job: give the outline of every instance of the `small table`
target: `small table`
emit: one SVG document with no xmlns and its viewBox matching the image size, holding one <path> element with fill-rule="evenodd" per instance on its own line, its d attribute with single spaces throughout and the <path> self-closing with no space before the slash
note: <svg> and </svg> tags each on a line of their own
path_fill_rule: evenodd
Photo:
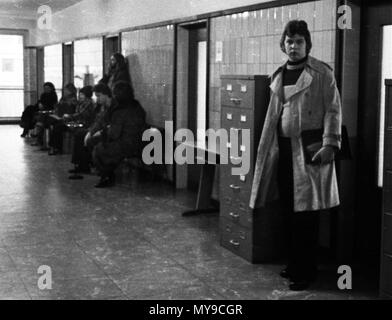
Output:
<svg viewBox="0 0 392 320">
<path fill-rule="evenodd" d="M 216 165 L 219 165 L 220 159 L 219 148 L 219 144 L 218 142 L 216 148 L 206 147 L 199 146 L 194 143 L 185 142 L 181 144 L 185 146 L 185 147 L 194 149 L 194 152 L 196 156 L 195 159 L 200 159 L 200 155 L 204 156 L 205 163 L 202 166 L 200 174 L 199 181 L 197 197 L 195 209 L 183 212 L 181 216 L 192 216 L 205 213 L 213 213 L 219 211 L 219 208 L 210 206 L 211 194 L 212 192 Z M 216 161 L 209 161 L 210 157 L 212 159 L 216 159 Z"/>
</svg>

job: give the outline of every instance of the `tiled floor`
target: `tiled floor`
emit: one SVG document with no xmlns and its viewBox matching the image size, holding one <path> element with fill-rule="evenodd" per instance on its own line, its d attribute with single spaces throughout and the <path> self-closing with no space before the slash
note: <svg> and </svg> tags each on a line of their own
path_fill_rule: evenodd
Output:
<svg viewBox="0 0 392 320">
<path fill-rule="evenodd" d="M 337 276 L 327 268 L 322 272 L 318 282 L 308 291 L 297 293 L 288 291 L 286 281 L 277 275 L 282 265 L 252 265 L 219 246 L 218 214 L 182 218 L 181 212 L 191 208 L 195 198 L 193 194 L 183 191 L 176 191 L 164 184 L 151 182 L 122 184 L 110 189 L 99 190 L 92 188 L 98 177 L 91 175 L 80 181 L 67 180 L 67 170 L 71 168 L 69 155 L 51 157 L 29 145 L 29 140 L 20 138 L 20 127 L 5 125 L 0 127 L 0 147 L 2 151 L 0 164 L 0 299 L 356 299 L 377 298 L 377 292 L 354 282 L 355 291 L 341 292 L 336 287 Z M 51 268 L 53 281 L 51 290 L 39 290 L 38 285 L 38 268 L 44 264 Z"/>
</svg>

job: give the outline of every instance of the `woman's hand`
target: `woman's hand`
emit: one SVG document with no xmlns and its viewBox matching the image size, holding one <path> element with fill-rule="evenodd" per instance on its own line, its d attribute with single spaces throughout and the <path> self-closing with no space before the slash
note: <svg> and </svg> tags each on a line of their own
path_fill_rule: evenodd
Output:
<svg viewBox="0 0 392 320">
<path fill-rule="evenodd" d="M 89 141 L 91 137 L 91 133 L 89 132 L 88 132 L 85 137 L 84 140 L 84 146 L 87 147 L 88 141 Z"/>
<path fill-rule="evenodd" d="M 322 164 L 322 165 L 325 164 L 332 162 L 334 160 L 335 152 L 334 148 L 333 147 L 328 145 L 323 147 L 313 156 L 312 161 L 313 162 L 318 162 Z"/>
</svg>

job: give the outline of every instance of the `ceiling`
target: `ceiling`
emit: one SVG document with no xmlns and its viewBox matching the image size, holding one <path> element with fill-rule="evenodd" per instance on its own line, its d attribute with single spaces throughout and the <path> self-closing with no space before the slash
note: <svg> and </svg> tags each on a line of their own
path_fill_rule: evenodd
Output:
<svg viewBox="0 0 392 320">
<path fill-rule="evenodd" d="M 35 18 L 37 15 L 37 9 L 42 5 L 46 5 L 50 6 L 53 12 L 59 11 L 75 4 L 83 0 L 0 0 L 0 12 L 12 16 L 16 16 L 28 18 L 28 17 Z"/>
</svg>

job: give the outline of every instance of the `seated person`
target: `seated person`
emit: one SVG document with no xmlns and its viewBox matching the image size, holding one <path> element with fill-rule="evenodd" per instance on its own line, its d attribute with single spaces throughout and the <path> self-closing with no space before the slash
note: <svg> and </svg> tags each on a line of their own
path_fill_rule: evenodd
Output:
<svg viewBox="0 0 392 320">
<path fill-rule="evenodd" d="M 64 87 L 63 96 L 60 101 L 56 106 L 53 114 L 48 117 L 44 123 L 43 128 L 50 128 L 49 144 L 50 148 L 49 155 L 54 155 L 58 154 L 62 152 L 63 138 L 63 133 L 67 128 L 65 122 L 65 114 L 74 114 L 77 106 L 78 102 L 76 98 L 77 89 L 71 82 Z"/>
<path fill-rule="evenodd" d="M 108 86 L 103 84 L 99 84 L 94 86 L 93 90 L 97 98 L 97 103 L 94 112 L 94 120 L 90 123 L 85 123 L 85 126 L 75 131 L 73 149 L 71 162 L 75 165 L 75 169 L 68 171 L 71 173 L 90 173 L 91 153 L 94 146 L 100 139 L 99 137 L 100 133 L 104 126 L 103 124 L 105 113 L 109 108 L 112 102 L 111 92 Z M 80 179 L 80 176 L 70 176 L 69 179 Z"/>
<path fill-rule="evenodd" d="M 101 178 L 99 182 L 95 187 L 100 188 L 109 187 L 114 185 L 115 179 L 114 171 L 124 158 L 129 157 L 140 157 L 142 152 L 142 137 L 143 133 L 146 128 L 146 113 L 139 103 L 135 98 L 131 85 L 127 82 L 119 81 L 114 86 L 112 95 L 115 102 L 107 111 L 104 118 L 104 127 L 101 133 L 101 141 L 94 147 L 93 154 L 93 161 L 98 173 Z"/>
<path fill-rule="evenodd" d="M 56 93 L 54 85 L 50 82 L 46 82 L 43 87 L 44 91 L 41 95 L 39 100 L 38 100 L 37 104 L 27 106 L 23 112 L 21 118 L 20 126 L 24 129 L 20 137 L 26 137 L 30 129 L 34 129 L 37 118 L 37 111 L 46 111 L 53 110 L 58 101 L 57 93 Z"/>
</svg>

